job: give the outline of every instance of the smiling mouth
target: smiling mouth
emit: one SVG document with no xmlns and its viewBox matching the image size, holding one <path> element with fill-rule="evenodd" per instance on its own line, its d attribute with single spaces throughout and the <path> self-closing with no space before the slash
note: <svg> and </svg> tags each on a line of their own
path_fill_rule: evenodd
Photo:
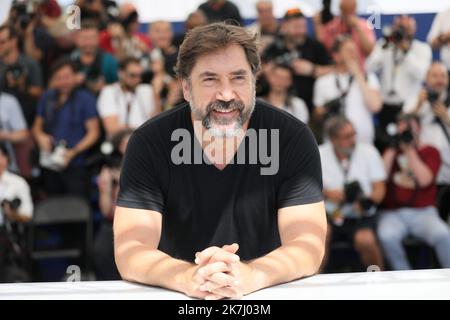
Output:
<svg viewBox="0 0 450 320">
<path fill-rule="evenodd" d="M 236 109 L 231 109 L 223 110 L 213 109 L 213 112 L 220 114 L 221 114 L 225 115 L 230 114 L 238 110 Z"/>
</svg>

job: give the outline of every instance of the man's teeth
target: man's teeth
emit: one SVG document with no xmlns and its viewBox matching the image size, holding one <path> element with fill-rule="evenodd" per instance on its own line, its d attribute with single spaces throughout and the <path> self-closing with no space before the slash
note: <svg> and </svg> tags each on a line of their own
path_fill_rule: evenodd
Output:
<svg viewBox="0 0 450 320">
<path fill-rule="evenodd" d="M 234 111 L 234 109 L 232 110 L 220 110 L 214 109 L 214 111 L 221 113 L 229 113 Z"/>
</svg>

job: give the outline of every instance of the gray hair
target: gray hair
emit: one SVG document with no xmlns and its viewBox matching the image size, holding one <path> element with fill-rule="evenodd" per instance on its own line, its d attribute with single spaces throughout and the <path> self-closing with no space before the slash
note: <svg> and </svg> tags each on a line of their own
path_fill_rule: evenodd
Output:
<svg viewBox="0 0 450 320">
<path fill-rule="evenodd" d="M 346 125 L 351 124 L 350 120 L 343 116 L 338 115 L 340 116 L 335 116 L 331 117 L 325 122 L 324 129 L 325 136 L 330 139 L 337 137 L 337 136 L 341 129 L 345 127 Z"/>
</svg>

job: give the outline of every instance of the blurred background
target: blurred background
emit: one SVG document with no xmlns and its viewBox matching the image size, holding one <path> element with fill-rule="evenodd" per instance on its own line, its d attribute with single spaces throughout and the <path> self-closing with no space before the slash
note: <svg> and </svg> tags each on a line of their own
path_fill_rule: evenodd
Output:
<svg viewBox="0 0 450 320">
<path fill-rule="evenodd" d="M 450 267 L 450 104 L 449 85 L 450 55 L 450 0 L 259 0 L 230 1 L 226 0 L 117 0 L 0 0 L 0 282 L 62 281 L 80 269 L 82 280 L 120 280 L 114 261 L 112 226 L 122 158 L 132 131 L 152 117 L 182 102 L 181 88 L 174 71 L 178 50 L 187 31 L 218 20 L 239 24 L 258 35 L 263 69 L 257 80 L 257 96 L 290 113 L 309 125 L 320 147 L 329 230 L 327 254 L 321 272 L 351 272 L 371 270 L 396 270 Z"/>
</svg>

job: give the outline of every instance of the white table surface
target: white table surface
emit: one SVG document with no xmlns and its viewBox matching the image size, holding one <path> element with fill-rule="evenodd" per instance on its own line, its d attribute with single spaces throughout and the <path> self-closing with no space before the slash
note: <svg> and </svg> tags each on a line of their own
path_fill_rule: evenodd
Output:
<svg viewBox="0 0 450 320">
<path fill-rule="evenodd" d="M 398 271 L 392 272 L 345 273 L 337 274 L 323 274 L 262 290 L 244 297 L 246 299 L 276 300 L 281 299 L 294 300 L 301 299 L 450 299 L 450 269 L 436 269 L 432 270 Z M 23 283 L 7 284 L 0 284 L 0 300 L 7 299 L 69 300 L 74 299 L 100 300 L 105 299 L 141 299 L 158 300 L 189 299 L 182 294 L 159 288 L 135 284 L 123 281 L 85 281 L 83 282 Z"/>
</svg>

